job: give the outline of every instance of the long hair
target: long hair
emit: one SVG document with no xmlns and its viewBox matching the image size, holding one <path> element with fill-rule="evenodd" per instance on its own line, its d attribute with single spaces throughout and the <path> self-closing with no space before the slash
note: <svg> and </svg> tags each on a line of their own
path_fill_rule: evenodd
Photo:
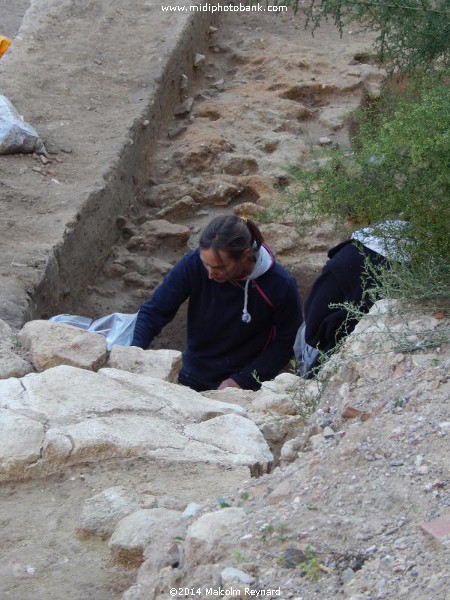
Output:
<svg viewBox="0 0 450 600">
<path fill-rule="evenodd" d="M 225 251 L 233 260 L 238 260 L 247 249 L 251 249 L 253 258 L 263 243 L 263 237 L 258 227 L 250 220 L 245 220 L 239 217 L 233 215 L 217 217 L 210 222 L 203 231 L 200 237 L 199 243 L 200 249 L 212 249 L 219 258 L 218 251 Z"/>
</svg>

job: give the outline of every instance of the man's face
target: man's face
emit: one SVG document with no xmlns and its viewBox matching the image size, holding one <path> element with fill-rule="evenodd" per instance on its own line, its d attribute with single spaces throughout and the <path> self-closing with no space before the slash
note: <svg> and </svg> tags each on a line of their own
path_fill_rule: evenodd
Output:
<svg viewBox="0 0 450 600">
<path fill-rule="evenodd" d="M 230 257 L 226 251 L 221 250 L 215 251 L 211 249 L 200 249 L 200 255 L 201 259 L 207 271 L 209 278 L 219 283 L 223 283 L 232 280 L 241 279 L 247 276 L 252 271 L 248 269 L 249 256 L 249 251 L 245 251 L 243 255 L 240 259 L 236 260 Z"/>
</svg>

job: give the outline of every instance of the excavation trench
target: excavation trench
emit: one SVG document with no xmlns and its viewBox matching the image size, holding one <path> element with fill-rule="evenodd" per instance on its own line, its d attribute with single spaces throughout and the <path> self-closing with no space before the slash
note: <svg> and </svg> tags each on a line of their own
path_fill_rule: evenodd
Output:
<svg viewBox="0 0 450 600">
<path fill-rule="evenodd" d="M 134 313 L 178 258 L 197 243 L 199 231 L 215 214 L 237 212 L 248 216 L 278 203 L 280 189 L 290 184 L 284 167 L 309 159 L 310 148 L 320 149 L 319 138 L 326 136 L 339 145 L 348 143 L 342 114 L 358 105 L 369 68 L 351 64 L 352 56 L 368 47 L 362 35 L 343 40 L 332 30 L 318 31 L 314 39 L 306 35 L 293 15 L 231 15 L 220 20 L 218 32 L 211 33 L 208 12 L 184 21 L 160 21 L 159 7 L 144 0 L 125 1 L 85 3 L 33 0 L 18 43 L 0 65 L 5 92 L 42 134 L 51 151 L 50 165 L 42 166 L 38 157 L 0 157 L 2 205 L 0 317 L 18 328 L 29 318 L 46 318 L 61 312 L 96 317 L 115 312 Z M 112 563 L 107 544 L 99 539 L 79 540 L 76 534 L 84 501 L 115 485 L 138 491 L 148 505 L 183 510 L 188 502 L 231 496 L 248 474 L 248 468 L 201 463 L 150 461 L 147 457 L 86 463 L 71 467 L 58 477 L 1 484 L 0 518 L 3 530 L 1 597 L 41 600 L 49 598 L 119 600 L 137 574 Z M 277 259 L 297 277 L 303 297 L 325 261 L 325 250 L 340 238 L 328 226 L 308 231 L 304 238 L 295 233 L 292 223 L 274 222 L 260 226 Z M 182 310 L 175 320 L 153 347 L 182 348 L 184 318 Z M 169 236 L 151 245 L 148 229 L 155 220 L 175 227 Z M 297 100 L 299 86 L 309 86 L 308 107 Z M 176 116 L 173 111 L 188 98 L 194 98 L 189 110 Z M 205 54 L 205 61 L 197 68 L 192 67 L 196 52 Z M 327 95 L 313 96 L 318 84 L 326 85 Z M 148 11 L 155 20 L 148 35 Z M 188 88 L 181 87 L 183 73 L 188 76 Z"/>
</svg>

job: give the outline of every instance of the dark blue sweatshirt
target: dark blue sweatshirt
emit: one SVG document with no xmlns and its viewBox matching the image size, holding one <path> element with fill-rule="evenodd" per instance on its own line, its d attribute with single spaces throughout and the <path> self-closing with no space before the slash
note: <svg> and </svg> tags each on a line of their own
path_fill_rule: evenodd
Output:
<svg viewBox="0 0 450 600">
<path fill-rule="evenodd" d="M 189 297 L 187 324 L 187 345 L 183 355 L 183 366 L 178 380 L 200 390 L 217 388 L 224 379 L 231 378 L 243 389 L 259 389 L 258 381 L 272 379 L 287 363 L 292 355 L 292 349 L 297 330 L 302 321 L 300 300 L 296 281 L 285 269 L 276 263 L 265 273 L 249 284 L 248 311 L 251 316 L 251 323 L 244 323 L 241 319 L 244 303 L 244 284 L 220 283 L 209 279 L 198 249 L 187 254 L 178 262 L 146 303 L 139 309 L 132 345 L 146 349 L 154 338 L 168 322 L 172 320 L 181 304 Z"/>
</svg>

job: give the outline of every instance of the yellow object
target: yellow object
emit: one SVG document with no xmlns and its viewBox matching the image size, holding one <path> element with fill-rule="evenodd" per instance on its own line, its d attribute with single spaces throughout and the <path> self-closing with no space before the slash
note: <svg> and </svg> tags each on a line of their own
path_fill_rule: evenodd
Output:
<svg viewBox="0 0 450 600">
<path fill-rule="evenodd" d="M 9 47 L 11 43 L 11 40 L 8 38 L 1 35 L 0 36 L 0 59 L 2 56 L 6 51 Z"/>
</svg>

